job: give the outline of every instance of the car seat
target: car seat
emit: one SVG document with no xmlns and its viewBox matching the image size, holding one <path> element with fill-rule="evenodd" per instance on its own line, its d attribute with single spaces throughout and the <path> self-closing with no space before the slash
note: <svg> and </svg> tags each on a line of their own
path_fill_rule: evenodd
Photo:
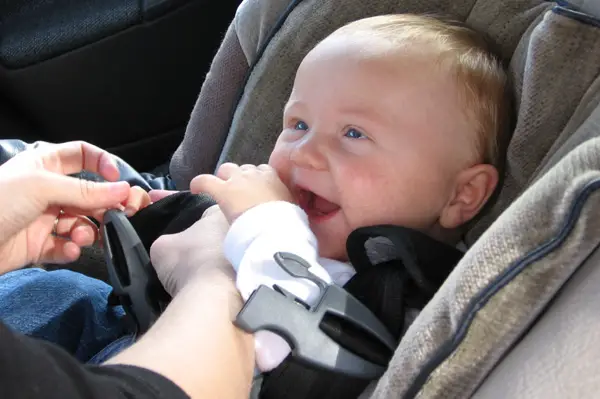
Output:
<svg viewBox="0 0 600 399">
<path fill-rule="evenodd" d="M 282 108 L 290 93 L 296 69 L 304 55 L 322 38 L 347 22 L 372 15 L 408 12 L 414 13 L 431 12 L 450 14 L 487 34 L 499 45 L 500 53 L 508 64 L 516 95 L 517 119 L 508 151 L 502 188 L 495 203 L 464 237 L 469 250 L 436 295 L 414 321 L 400 343 L 385 375 L 365 392 L 363 398 L 564 397 L 587 397 L 600 390 L 600 380 L 594 375 L 600 364 L 600 350 L 597 346 L 600 317 L 593 310 L 599 295 L 589 281 L 598 282 L 600 270 L 597 266 L 600 227 L 594 214 L 600 210 L 600 77 L 600 5 L 598 1 L 486 0 L 277 0 L 244 0 L 227 32 L 200 93 L 183 141 L 169 164 L 171 175 L 179 189 L 186 189 L 194 175 L 213 171 L 222 162 L 253 163 L 265 162 L 279 132 Z"/>
</svg>

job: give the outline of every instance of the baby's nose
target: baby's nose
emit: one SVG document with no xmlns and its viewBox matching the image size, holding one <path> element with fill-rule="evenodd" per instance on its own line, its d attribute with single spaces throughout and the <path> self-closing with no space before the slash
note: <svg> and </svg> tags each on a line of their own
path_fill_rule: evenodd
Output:
<svg viewBox="0 0 600 399">
<path fill-rule="evenodd" d="M 292 162 L 298 167 L 317 170 L 325 170 L 327 166 L 327 161 L 324 149 L 324 143 L 319 142 L 319 140 L 313 137 L 307 137 L 298 143 L 292 151 L 290 157 Z"/>
</svg>

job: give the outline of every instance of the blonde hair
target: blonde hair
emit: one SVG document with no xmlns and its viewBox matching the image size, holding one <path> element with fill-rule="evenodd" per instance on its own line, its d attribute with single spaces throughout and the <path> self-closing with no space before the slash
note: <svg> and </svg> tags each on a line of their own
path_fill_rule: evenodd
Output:
<svg viewBox="0 0 600 399">
<path fill-rule="evenodd" d="M 507 75 L 499 58 L 495 55 L 490 41 L 481 34 L 459 22 L 439 16 L 406 14 L 397 14 L 372 17 L 352 22 L 338 29 L 334 34 L 362 34 L 367 33 L 389 41 L 400 48 L 409 45 L 422 44 L 437 57 L 440 63 L 447 66 L 456 79 L 467 116 L 475 126 L 477 137 L 476 147 L 480 157 L 479 162 L 492 164 L 500 170 L 504 165 L 504 156 L 512 128 L 512 106 Z"/>
</svg>

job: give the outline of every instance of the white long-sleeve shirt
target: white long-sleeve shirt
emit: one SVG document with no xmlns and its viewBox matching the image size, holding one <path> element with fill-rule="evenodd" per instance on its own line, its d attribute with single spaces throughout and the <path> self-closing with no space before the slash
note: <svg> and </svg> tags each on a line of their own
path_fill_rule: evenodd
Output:
<svg viewBox="0 0 600 399">
<path fill-rule="evenodd" d="M 315 236 L 310 229 L 307 215 L 301 208 L 289 202 L 277 201 L 263 204 L 250 209 L 237 218 L 231 226 L 225 239 L 224 246 L 225 255 L 237 272 L 236 283 L 238 289 L 245 301 L 261 285 L 272 286 L 276 284 L 295 295 L 309 305 L 313 305 L 318 297 L 320 291 L 316 285 L 307 280 L 292 277 L 275 262 L 273 255 L 278 252 L 289 252 L 301 257 L 310 264 L 309 271 L 329 284 L 343 285 L 356 273 L 350 264 L 318 256 L 318 244 Z M 269 371 L 278 366 L 289 353 L 291 348 L 283 338 L 269 331 L 260 331 L 254 334 L 255 344 L 256 364 L 261 372 Z"/>
</svg>

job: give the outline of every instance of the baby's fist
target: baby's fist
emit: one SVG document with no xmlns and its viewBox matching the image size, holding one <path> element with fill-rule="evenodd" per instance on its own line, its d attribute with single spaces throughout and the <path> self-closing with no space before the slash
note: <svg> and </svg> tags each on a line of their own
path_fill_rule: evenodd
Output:
<svg viewBox="0 0 600 399">
<path fill-rule="evenodd" d="M 193 179 L 190 185 L 190 192 L 195 193 L 206 193 L 212 196 L 219 205 L 230 223 L 234 221 L 243 213 L 254 206 L 273 201 L 284 201 L 293 202 L 293 197 L 273 168 L 265 164 L 257 166 L 253 165 L 239 165 L 231 163 L 224 163 L 219 169 L 216 176 L 210 175 L 200 175 Z"/>
</svg>

